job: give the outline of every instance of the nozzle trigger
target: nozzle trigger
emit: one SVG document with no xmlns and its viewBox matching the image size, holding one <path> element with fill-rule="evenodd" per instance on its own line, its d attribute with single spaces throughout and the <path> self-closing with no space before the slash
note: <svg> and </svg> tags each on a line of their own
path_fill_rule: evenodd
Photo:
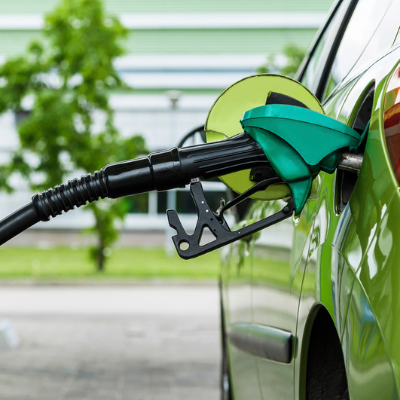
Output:
<svg viewBox="0 0 400 400">
<path fill-rule="evenodd" d="M 229 227 L 223 215 L 226 210 L 242 201 L 258 191 L 264 190 L 270 185 L 282 181 L 278 178 L 274 177 L 258 183 L 245 192 L 226 204 L 216 212 L 212 211 L 206 200 L 200 180 L 192 180 L 190 184 L 190 191 L 194 201 L 197 210 L 198 218 L 194 232 L 192 235 L 187 234 L 181 223 L 178 215 L 175 210 L 167 210 L 167 214 L 169 225 L 177 231 L 177 235 L 172 237 L 173 242 L 180 257 L 184 259 L 190 259 L 204 254 L 250 235 L 290 217 L 293 213 L 294 205 L 292 198 L 282 210 L 251 225 L 242 228 L 236 231 L 232 231 Z M 199 245 L 205 228 L 207 229 L 215 236 L 214 240 L 203 245 Z"/>
</svg>

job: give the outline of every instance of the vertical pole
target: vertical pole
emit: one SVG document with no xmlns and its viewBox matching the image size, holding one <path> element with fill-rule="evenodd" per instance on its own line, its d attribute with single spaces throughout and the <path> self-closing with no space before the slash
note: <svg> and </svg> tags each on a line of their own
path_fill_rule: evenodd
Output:
<svg viewBox="0 0 400 400">
<path fill-rule="evenodd" d="M 175 146 L 177 141 L 177 115 L 178 103 L 181 93 L 180 91 L 175 90 L 171 90 L 166 92 L 171 104 L 170 119 L 170 142 L 171 146 Z M 167 223 L 165 231 L 165 249 L 167 256 L 171 257 L 174 252 L 174 245 L 171 238 L 176 232 Z M 177 190 L 169 190 L 167 193 L 167 209 L 176 209 L 176 200 Z"/>
<path fill-rule="evenodd" d="M 153 217 L 155 217 L 157 214 L 157 203 L 158 193 L 155 191 L 153 191 L 148 193 L 149 204 L 148 209 L 148 214 Z"/>
</svg>

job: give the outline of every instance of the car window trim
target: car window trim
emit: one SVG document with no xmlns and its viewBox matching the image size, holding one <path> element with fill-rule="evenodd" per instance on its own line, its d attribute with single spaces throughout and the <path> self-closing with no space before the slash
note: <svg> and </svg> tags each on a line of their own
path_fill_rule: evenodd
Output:
<svg viewBox="0 0 400 400">
<path fill-rule="evenodd" d="M 310 60 L 313 56 L 320 42 L 332 20 L 334 16 L 337 13 L 338 9 L 344 0 L 337 0 L 335 4 L 332 8 L 332 10 L 329 14 L 328 17 L 323 26 L 319 31 L 313 41 L 310 47 L 310 50 L 306 56 L 303 60 L 302 64 L 300 66 L 295 78 L 297 81 L 301 81 L 308 66 Z"/>
<path fill-rule="evenodd" d="M 321 74 L 319 78 L 319 82 L 317 88 L 315 92 L 316 97 L 322 102 L 322 99 L 333 63 L 342 40 L 348 25 L 350 21 L 354 11 L 358 3 L 358 0 L 354 0 L 350 2 L 341 24 L 338 29 L 334 40 L 332 44 L 331 49 L 327 57 Z"/>
</svg>

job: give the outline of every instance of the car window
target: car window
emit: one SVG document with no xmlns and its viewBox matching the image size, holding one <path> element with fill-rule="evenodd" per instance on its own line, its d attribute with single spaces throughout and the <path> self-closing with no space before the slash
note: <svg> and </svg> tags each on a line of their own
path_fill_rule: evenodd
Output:
<svg viewBox="0 0 400 400">
<path fill-rule="evenodd" d="M 357 5 L 354 11 L 341 42 L 333 62 L 329 76 L 328 82 L 322 98 L 324 100 L 346 76 L 355 64 L 372 38 L 379 24 L 393 0 L 381 0 L 377 2 L 376 0 L 360 0 Z"/>
<path fill-rule="evenodd" d="M 318 86 L 320 77 L 327 58 L 329 54 L 337 32 L 340 26 L 349 4 L 351 0 L 347 0 L 341 2 L 337 7 L 334 14 L 319 40 L 312 54 L 301 79 L 301 82 L 312 91 L 315 92 Z"/>
<path fill-rule="evenodd" d="M 399 20 L 400 10 L 400 1 L 393 1 L 370 41 L 353 68 L 352 67 L 351 73 L 355 73 L 376 58 L 387 51 L 392 45 L 400 45 L 399 28 L 400 24 Z"/>
</svg>

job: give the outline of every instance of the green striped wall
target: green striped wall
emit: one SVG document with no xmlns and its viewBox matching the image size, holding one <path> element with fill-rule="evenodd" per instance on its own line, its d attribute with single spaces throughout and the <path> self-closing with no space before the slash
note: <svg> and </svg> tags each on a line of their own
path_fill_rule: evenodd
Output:
<svg viewBox="0 0 400 400">
<path fill-rule="evenodd" d="M 0 56 L 12 56 L 24 53 L 26 50 L 29 43 L 33 40 L 39 39 L 41 42 L 43 37 L 39 31 L 6 31 L 2 30 L 0 33 Z"/>
<path fill-rule="evenodd" d="M 289 30 L 277 29 L 232 30 L 166 30 L 161 32 L 157 30 L 143 30 L 133 31 L 124 43 L 127 53 L 136 54 L 266 54 L 279 53 L 285 44 L 292 43 L 307 47 L 315 35 L 315 29 L 295 29 Z M 26 49 L 29 42 L 36 38 L 40 38 L 40 33 L 36 31 L 0 31 L 0 55 L 10 56 L 23 53 Z"/>
<path fill-rule="evenodd" d="M 160 31 L 134 31 L 130 36 L 127 43 L 127 48 L 129 53 L 140 54 L 147 54 L 151 53 L 164 54 L 238 54 L 268 54 L 281 52 L 284 45 L 289 42 L 298 44 L 307 47 L 313 38 L 316 31 L 312 29 L 297 29 L 293 30 L 273 29 L 235 30 L 214 30 L 213 29 L 200 31 L 194 30 L 190 30 L 182 32 L 181 30 L 167 30 L 160 33 Z"/>
<path fill-rule="evenodd" d="M 266 11 L 277 12 L 326 12 L 332 4 L 333 0 L 245 0 L 148 0 L 105 0 L 106 7 L 110 11 L 116 13 L 157 12 L 246 12 Z M 41 13 L 50 11 L 58 1 L 56 0 L 0 0 L 0 13 Z"/>
<path fill-rule="evenodd" d="M 326 12 L 332 3 L 332 0 L 240 0 L 210 0 L 198 1 L 184 0 L 158 0 L 146 1 L 106 0 L 107 9 L 116 13 L 125 12 L 202 12 L 206 13 L 211 12 L 249 12 L 260 11 L 283 12 Z"/>
</svg>

